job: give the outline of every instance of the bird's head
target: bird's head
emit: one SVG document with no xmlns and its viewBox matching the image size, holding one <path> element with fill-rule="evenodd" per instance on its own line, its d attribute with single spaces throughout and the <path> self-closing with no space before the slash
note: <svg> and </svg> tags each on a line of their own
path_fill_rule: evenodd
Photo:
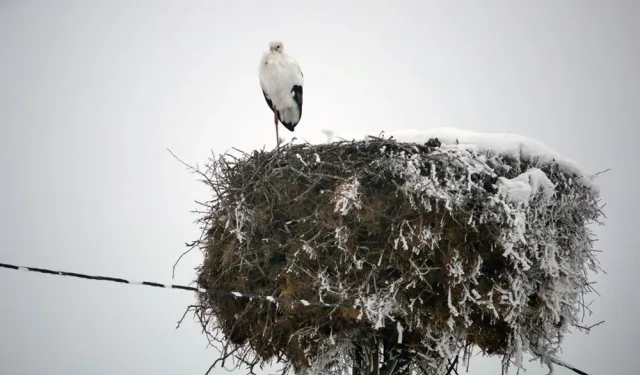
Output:
<svg viewBox="0 0 640 375">
<path fill-rule="evenodd" d="M 273 41 L 269 43 L 269 48 L 270 52 L 275 52 L 282 53 L 283 51 L 283 43 L 279 41 Z"/>
</svg>

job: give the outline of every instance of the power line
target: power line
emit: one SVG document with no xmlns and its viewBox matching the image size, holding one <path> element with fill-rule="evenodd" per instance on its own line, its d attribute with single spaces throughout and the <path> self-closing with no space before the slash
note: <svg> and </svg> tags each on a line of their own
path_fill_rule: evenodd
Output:
<svg viewBox="0 0 640 375">
<path fill-rule="evenodd" d="M 338 308 L 359 309 L 353 305 L 327 303 L 319 301 L 312 301 L 276 296 L 266 296 L 250 293 L 212 289 L 207 290 L 203 288 L 172 284 L 168 284 L 146 281 L 137 281 L 105 276 L 90 275 L 78 273 L 45 269 L 41 268 L 21 266 L 9 264 L 0 263 L 0 268 L 9 269 L 19 271 L 33 272 L 59 276 L 73 277 L 78 278 L 97 281 L 103 281 L 134 285 L 139 285 L 170 289 L 176 289 L 201 293 L 207 293 L 213 295 L 231 296 L 237 298 L 245 298 L 253 301 L 253 299 L 267 301 L 272 303 L 283 302 L 301 304 L 305 306 L 313 306 L 327 308 Z"/>
</svg>

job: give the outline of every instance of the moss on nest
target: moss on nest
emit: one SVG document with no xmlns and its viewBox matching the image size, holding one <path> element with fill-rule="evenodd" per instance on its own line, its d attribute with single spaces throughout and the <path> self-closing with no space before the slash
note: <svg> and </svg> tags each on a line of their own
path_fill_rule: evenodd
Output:
<svg viewBox="0 0 640 375">
<path fill-rule="evenodd" d="M 598 194 L 556 164 L 444 146 L 435 138 L 424 144 L 401 143 L 386 139 L 372 138 L 368 140 L 317 145 L 285 145 L 277 151 L 258 151 L 233 158 L 227 155 L 215 160 L 207 172 L 207 182 L 215 193 L 202 220 L 205 224 L 204 263 L 198 270 L 198 287 L 351 305 L 358 307 L 330 309 L 291 303 L 276 304 L 212 294 L 201 295 L 199 313 L 211 334 L 222 333 L 226 341 L 225 353 L 251 353 L 242 360 L 247 363 L 280 359 L 297 371 L 314 366 L 334 369 L 340 361 L 321 361 L 329 350 L 345 342 L 343 356 L 354 358 L 357 348 L 371 348 L 374 339 L 392 346 L 407 357 L 409 365 L 419 370 L 441 366 L 464 346 L 475 345 L 488 353 L 510 357 L 522 350 L 532 350 L 539 355 L 551 353 L 559 345 L 558 339 L 579 317 L 581 296 L 587 285 L 585 270 L 596 267 L 587 225 L 599 217 Z M 510 198 L 507 181 L 532 171 L 544 172 L 543 182 L 535 184 L 530 174 L 531 199 L 519 202 Z M 542 189 L 545 181 L 553 183 L 552 191 Z"/>
</svg>

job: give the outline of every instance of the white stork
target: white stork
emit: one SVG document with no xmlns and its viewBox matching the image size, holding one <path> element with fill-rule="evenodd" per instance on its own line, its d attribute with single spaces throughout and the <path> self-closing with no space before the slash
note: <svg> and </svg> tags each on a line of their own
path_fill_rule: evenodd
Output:
<svg viewBox="0 0 640 375">
<path fill-rule="evenodd" d="M 264 97 L 269 107 L 274 112 L 274 122 L 276 129 L 277 146 L 280 141 L 278 130 L 278 121 L 280 121 L 284 127 L 293 132 L 296 126 L 300 121 L 302 113 L 304 76 L 296 61 L 290 56 L 283 52 L 283 43 L 278 41 L 269 42 L 269 51 L 264 54 L 260 61 L 259 72 L 259 79 Z"/>
</svg>

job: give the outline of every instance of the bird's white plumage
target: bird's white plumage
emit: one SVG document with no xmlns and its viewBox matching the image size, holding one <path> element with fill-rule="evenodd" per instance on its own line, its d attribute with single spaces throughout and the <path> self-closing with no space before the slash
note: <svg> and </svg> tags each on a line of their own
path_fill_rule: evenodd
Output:
<svg viewBox="0 0 640 375">
<path fill-rule="evenodd" d="M 296 60 L 283 52 L 283 47 L 281 42 L 271 42 L 269 51 L 264 53 L 260 61 L 259 70 L 259 78 L 261 87 L 268 100 L 270 100 L 279 113 L 280 122 L 296 125 L 300 120 L 302 109 L 295 99 L 292 90 L 295 85 L 302 87 L 304 83 L 303 74 Z"/>
</svg>

